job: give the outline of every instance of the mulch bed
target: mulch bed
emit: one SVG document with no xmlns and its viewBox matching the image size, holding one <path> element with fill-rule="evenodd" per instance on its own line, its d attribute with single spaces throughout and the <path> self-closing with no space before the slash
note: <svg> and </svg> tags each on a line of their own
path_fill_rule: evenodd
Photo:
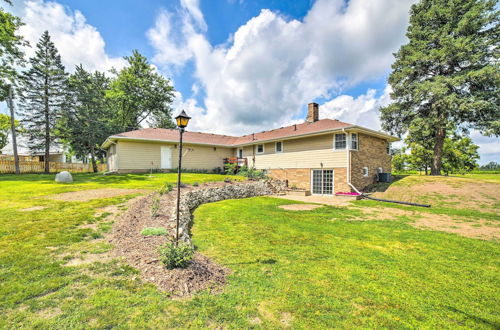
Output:
<svg viewBox="0 0 500 330">
<path fill-rule="evenodd" d="M 139 233 L 146 227 L 166 227 L 172 238 L 175 234 L 175 225 L 170 215 L 174 209 L 177 191 L 175 189 L 161 197 L 161 206 L 155 218 L 151 216 L 152 195 L 142 196 L 130 201 L 128 209 L 113 226 L 110 241 L 115 247 L 112 253 L 116 256 L 125 258 L 128 264 L 140 270 L 143 280 L 153 283 L 161 290 L 167 292 L 176 297 L 188 296 L 201 290 L 209 289 L 217 292 L 226 282 L 226 277 L 231 271 L 215 263 L 208 258 L 196 252 L 191 263 L 187 268 L 170 270 L 166 269 L 159 259 L 158 247 L 166 243 L 169 239 L 164 236 L 154 236 L 144 237 Z M 205 184 L 200 187 L 188 187 L 182 188 L 182 193 L 196 189 L 205 188 L 211 184 Z M 219 186 L 220 184 L 212 184 L 215 186 Z"/>
</svg>

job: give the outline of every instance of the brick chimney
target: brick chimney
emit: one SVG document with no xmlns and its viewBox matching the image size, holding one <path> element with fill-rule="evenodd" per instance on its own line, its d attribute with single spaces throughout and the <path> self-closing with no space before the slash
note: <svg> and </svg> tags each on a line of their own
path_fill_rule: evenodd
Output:
<svg viewBox="0 0 500 330">
<path fill-rule="evenodd" d="M 309 103 L 308 106 L 308 113 L 306 119 L 306 121 L 311 123 L 315 122 L 319 120 L 319 105 L 316 103 Z"/>
</svg>

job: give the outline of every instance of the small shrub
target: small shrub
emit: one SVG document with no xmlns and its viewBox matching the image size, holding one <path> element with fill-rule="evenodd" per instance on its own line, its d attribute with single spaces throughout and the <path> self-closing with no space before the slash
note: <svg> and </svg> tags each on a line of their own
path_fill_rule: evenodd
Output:
<svg viewBox="0 0 500 330">
<path fill-rule="evenodd" d="M 167 235 L 167 231 L 166 228 L 162 227 L 147 227 L 142 230 L 140 234 L 143 236 L 156 236 Z"/>
<path fill-rule="evenodd" d="M 152 217 L 156 217 L 160 207 L 160 195 L 158 194 L 154 194 L 152 199 L 151 212 Z"/>
<path fill-rule="evenodd" d="M 233 164 L 226 164 L 225 167 L 225 174 L 229 175 L 233 175 L 235 174 L 237 169 L 237 164 L 235 163 L 231 163 Z"/>
<path fill-rule="evenodd" d="M 223 169 L 221 167 L 217 167 L 215 168 L 211 171 L 215 174 L 221 174 L 223 173 Z"/>
<path fill-rule="evenodd" d="M 199 183 L 198 182 L 194 182 L 192 185 L 195 187 L 198 187 L 199 185 Z"/>
<path fill-rule="evenodd" d="M 173 185 L 170 183 L 165 183 L 158 191 L 160 195 L 161 196 L 169 192 L 173 189 Z"/>
<path fill-rule="evenodd" d="M 169 242 L 163 246 L 159 247 L 160 261 L 165 265 L 167 269 L 182 268 L 186 268 L 190 263 L 193 257 L 194 253 L 194 249 L 188 244 L 183 242 L 179 242 L 177 246 L 173 242 Z"/>
<path fill-rule="evenodd" d="M 224 180 L 225 183 L 230 183 L 231 182 L 231 178 L 226 177 Z"/>
</svg>

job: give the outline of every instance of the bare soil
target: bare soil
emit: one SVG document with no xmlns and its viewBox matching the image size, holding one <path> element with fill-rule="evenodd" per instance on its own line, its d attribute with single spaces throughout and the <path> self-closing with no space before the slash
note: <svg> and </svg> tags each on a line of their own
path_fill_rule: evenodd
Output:
<svg viewBox="0 0 500 330">
<path fill-rule="evenodd" d="M 94 189 L 63 193 L 47 196 L 44 198 L 55 200 L 83 202 L 95 199 L 106 198 L 140 193 L 149 192 L 148 190 L 132 189 L 103 188 L 105 189 Z"/>
<path fill-rule="evenodd" d="M 471 180 L 462 180 L 455 178 L 446 178 L 440 177 L 439 180 L 432 180 L 427 178 L 426 182 L 414 184 L 410 186 L 400 185 L 392 185 L 384 192 L 378 192 L 373 194 L 374 197 L 400 200 L 412 202 L 422 202 L 424 201 L 437 204 L 446 207 L 454 207 L 464 209 L 471 209 L 479 211 L 494 210 L 496 205 L 500 202 L 499 184 L 490 182 L 479 182 Z"/>
<path fill-rule="evenodd" d="M 395 208 L 370 208 L 364 207 L 360 209 L 366 216 L 351 219 L 360 221 L 381 220 L 397 220 L 402 217 L 406 217 L 413 222 L 408 223 L 416 228 L 425 229 L 429 229 L 457 234 L 466 237 L 490 240 L 500 240 L 500 227 L 489 225 L 488 221 L 481 219 L 475 219 L 473 222 L 468 219 L 462 219 L 458 217 L 453 217 L 443 214 L 437 214 L 425 212 L 418 210 L 409 211 Z"/>
<path fill-rule="evenodd" d="M 218 291 L 226 282 L 226 278 L 230 271 L 218 265 L 205 256 L 196 252 L 190 265 L 186 268 L 169 270 L 161 263 L 158 247 L 168 242 L 168 236 L 155 236 L 145 237 L 139 234 L 144 227 L 166 227 L 172 237 L 174 233 L 175 225 L 170 219 L 170 206 L 174 205 L 176 190 L 161 197 L 161 206 L 156 217 L 151 216 L 151 195 L 139 197 L 130 202 L 128 211 L 123 214 L 114 225 L 110 240 L 115 247 L 112 252 L 115 257 L 123 257 L 127 263 L 139 270 L 143 279 L 156 285 L 160 290 L 165 291 L 176 297 L 189 296 L 196 292 L 207 289 Z M 186 187 L 183 192 L 194 189 L 193 187 Z"/>
<path fill-rule="evenodd" d="M 37 211 L 42 210 L 47 208 L 44 206 L 35 206 L 33 207 L 21 209 L 18 211 L 25 212 Z"/>
<path fill-rule="evenodd" d="M 282 205 L 278 207 L 285 210 L 299 211 L 310 210 L 312 210 L 318 208 L 323 206 L 324 205 L 314 204 L 290 204 L 288 205 Z"/>
</svg>

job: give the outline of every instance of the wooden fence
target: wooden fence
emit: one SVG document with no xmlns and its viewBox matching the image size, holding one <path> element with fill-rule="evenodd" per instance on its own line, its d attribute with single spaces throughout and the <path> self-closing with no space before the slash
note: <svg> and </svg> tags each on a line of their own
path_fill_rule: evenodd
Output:
<svg viewBox="0 0 500 330">
<path fill-rule="evenodd" d="M 57 173 L 63 171 L 68 171 L 72 173 L 84 173 L 93 172 L 92 164 L 72 163 L 49 162 L 50 173 Z M 24 161 L 20 161 L 20 173 L 44 173 L 44 162 Z M 15 173 L 15 162 L 13 161 L 0 160 L 0 173 L 4 174 L 11 173 Z M 98 171 L 106 171 L 106 164 L 97 164 Z"/>
</svg>

